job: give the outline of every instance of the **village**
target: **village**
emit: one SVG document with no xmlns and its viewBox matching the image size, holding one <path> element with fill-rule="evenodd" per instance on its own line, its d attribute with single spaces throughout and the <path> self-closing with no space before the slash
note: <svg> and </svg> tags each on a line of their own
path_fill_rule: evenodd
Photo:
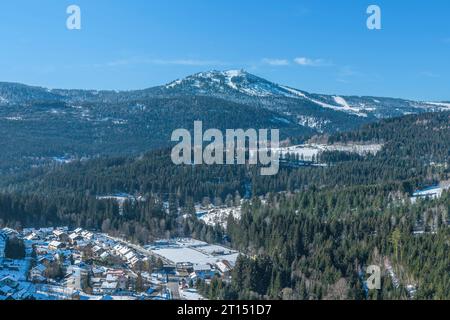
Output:
<svg viewBox="0 0 450 320">
<path fill-rule="evenodd" d="M 240 252 L 221 245 L 211 244 L 191 238 L 160 239 L 145 245 L 139 245 L 128 241 L 124 238 L 114 237 L 107 234 L 78 228 L 73 230 L 68 227 L 25 228 L 20 231 L 8 228 L 0 229 L 0 300 L 205 300 L 197 290 L 198 281 L 210 282 L 215 276 L 230 282 L 232 272 Z M 225 229 L 228 217 L 233 216 L 237 221 L 241 218 L 244 199 L 238 199 L 227 204 L 195 203 L 195 214 L 198 219 L 209 225 L 218 225 Z M 446 180 L 438 185 L 414 192 L 409 200 L 413 205 L 423 200 L 440 198 L 444 192 L 450 188 L 450 183 Z M 116 200 L 121 208 L 126 201 L 141 201 L 141 198 L 126 194 L 103 196 Z M 390 264 L 384 266 L 396 287 L 400 284 L 393 268 Z M 419 236 L 432 231 L 421 222 L 414 231 L 414 235 Z M 416 290 L 414 285 L 408 284 L 407 289 L 409 296 L 413 297 Z M 168 212 L 169 204 L 164 201 L 164 208 Z M 260 202 L 265 203 L 266 199 L 262 197 Z"/>
<path fill-rule="evenodd" d="M 230 279 L 230 273 L 236 262 L 239 252 L 217 245 L 213 245 L 193 239 L 182 239 L 160 240 L 145 246 L 141 246 L 104 234 L 81 229 L 70 230 L 67 226 L 58 228 L 24 229 L 20 232 L 9 228 L 0 229 L 0 300 L 173 300 L 204 300 L 195 288 L 198 280 L 209 282 L 214 277 L 220 277 L 226 281 Z"/>
</svg>

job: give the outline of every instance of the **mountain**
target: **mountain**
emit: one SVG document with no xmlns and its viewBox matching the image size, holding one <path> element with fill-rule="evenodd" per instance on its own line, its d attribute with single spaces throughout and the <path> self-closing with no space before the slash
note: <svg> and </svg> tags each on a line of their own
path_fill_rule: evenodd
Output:
<svg viewBox="0 0 450 320">
<path fill-rule="evenodd" d="M 56 101 L 52 102 L 35 102 L 23 105 L 5 105 L 0 108 L 0 150 L 0 173 L 20 170 L 33 165 L 42 165 L 54 162 L 69 161 L 75 159 L 105 155 L 135 155 L 152 149 L 168 147 L 171 143 L 171 135 L 174 130 L 184 128 L 192 131 L 195 120 L 203 121 L 205 130 L 209 128 L 216 128 L 223 130 L 230 128 L 268 128 L 279 128 L 282 139 L 292 136 L 306 136 L 316 133 L 312 129 L 295 124 L 275 112 L 233 102 L 205 96 L 175 96 L 173 97 L 155 97 L 136 101 L 107 103 L 99 102 L 72 103 Z"/>
<path fill-rule="evenodd" d="M 3 138 L 1 142 L 0 171 L 18 170 L 29 165 L 39 165 L 59 159 L 66 159 L 104 155 L 119 155 L 138 154 L 154 148 L 168 147 L 173 130 L 180 128 L 192 129 L 194 120 L 202 120 L 207 127 L 220 129 L 235 128 L 279 128 L 282 138 L 347 131 L 383 118 L 450 109 L 450 103 L 438 102 L 422 102 L 391 98 L 344 96 L 316 94 L 276 84 L 242 70 L 201 72 L 161 86 L 141 90 L 127 91 L 107 91 L 50 89 L 14 83 L 0 83 L 0 133 Z"/>
<path fill-rule="evenodd" d="M 322 132 L 329 132 L 353 129 L 352 123 L 358 125 L 384 118 L 427 112 L 450 110 L 450 103 L 442 102 L 424 102 L 393 98 L 362 96 L 347 96 L 316 94 L 277 84 L 241 70 L 215 71 L 196 73 L 183 79 L 179 79 L 165 85 L 142 90 L 126 91 L 66 90 L 31 87 L 20 84 L 6 83 L 0 83 L 0 105 L 20 105 L 54 101 L 70 103 L 122 103 L 157 98 L 167 98 L 177 96 L 205 96 L 267 109 L 278 113 L 299 125 L 309 127 Z"/>
<path fill-rule="evenodd" d="M 438 102 L 423 102 L 392 98 L 327 95 L 310 93 L 286 86 L 276 84 L 251 74 L 243 70 L 230 70 L 228 71 L 212 71 L 199 73 L 170 83 L 153 91 L 159 92 L 163 94 L 181 94 L 204 95 L 256 105 L 260 105 L 283 112 L 287 115 L 293 115 L 302 119 L 303 114 L 295 110 L 295 106 L 307 106 L 312 109 L 320 109 L 331 110 L 366 118 L 386 118 L 408 114 L 435 111 L 450 110 L 450 103 Z"/>
<path fill-rule="evenodd" d="M 396 184 L 400 187 L 399 181 L 411 184 L 408 188 L 411 193 L 415 187 L 433 184 L 433 179 L 442 179 L 448 174 L 448 153 L 450 149 L 450 112 L 442 112 L 407 116 L 385 120 L 366 125 L 356 130 L 318 137 L 321 145 L 325 144 L 338 146 L 363 145 L 376 143 L 382 145 L 381 150 L 370 155 L 361 154 L 352 158 L 349 153 L 342 151 L 330 151 L 320 155 L 320 161 L 334 164 L 327 166 L 282 166 L 277 176 L 261 176 L 256 167 L 246 166 L 201 165 L 197 166 L 174 165 L 170 160 L 170 149 L 151 151 L 139 157 L 111 157 L 94 159 L 87 161 L 76 161 L 53 170 L 49 170 L 28 179 L 11 182 L 16 190 L 25 191 L 29 193 L 38 192 L 45 194 L 85 194 L 88 190 L 92 195 L 117 193 L 166 195 L 175 191 L 184 203 L 190 196 L 200 203 L 205 195 L 213 199 L 218 196 L 225 200 L 228 194 L 234 194 L 237 189 L 243 196 L 251 180 L 253 194 L 264 195 L 270 192 L 288 191 L 293 192 L 310 185 L 344 188 L 352 185 L 371 186 L 380 183 Z M 9 184 L 9 181 L 1 180 L 0 189 Z M 308 146 L 312 146 L 315 142 L 311 141 Z M 442 176 L 435 172 L 442 172 Z"/>
</svg>

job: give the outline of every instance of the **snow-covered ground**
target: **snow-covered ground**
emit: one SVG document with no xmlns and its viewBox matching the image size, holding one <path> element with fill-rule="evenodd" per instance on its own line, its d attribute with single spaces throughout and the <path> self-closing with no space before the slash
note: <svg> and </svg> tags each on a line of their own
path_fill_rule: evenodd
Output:
<svg viewBox="0 0 450 320">
<path fill-rule="evenodd" d="M 203 221 L 209 225 L 219 225 L 226 229 L 228 217 L 231 215 L 237 220 L 239 220 L 241 216 L 241 206 L 235 207 L 216 207 L 209 209 L 201 210 L 200 208 L 197 212 L 199 219 Z"/>
<path fill-rule="evenodd" d="M 203 300 L 207 300 L 199 294 L 196 289 L 185 289 L 179 291 L 180 295 L 180 298 L 183 300 L 194 301 Z"/>
<path fill-rule="evenodd" d="M 240 252 L 221 246 L 215 245 L 211 245 L 207 243 L 193 239 L 179 239 L 177 240 L 173 240 L 163 244 L 156 244 L 148 246 L 147 249 L 154 254 L 162 257 L 170 261 L 174 264 L 181 263 L 191 263 L 194 265 L 202 265 L 209 264 L 213 265 L 219 261 L 226 260 L 234 265 Z"/>
<path fill-rule="evenodd" d="M 399 278 L 395 272 L 393 267 L 389 259 L 387 257 L 384 262 L 384 265 L 386 270 L 388 274 L 391 279 L 392 283 L 395 288 L 399 288 L 401 284 L 401 282 Z M 417 291 L 417 285 L 415 284 L 406 284 L 405 287 L 407 292 L 410 299 L 414 299 L 414 297 Z"/>
<path fill-rule="evenodd" d="M 389 260 L 390 259 L 385 259 L 384 265 L 387 272 L 391 279 L 392 283 L 395 288 L 399 288 L 400 284 L 400 281 L 393 268 Z"/>
<path fill-rule="evenodd" d="M 23 117 L 21 116 L 13 116 L 9 117 L 5 117 L 4 119 L 10 121 L 22 121 L 23 119 Z"/>
<path fill-rule="evenodd" d="M 318 155 L 324 152 L 329 151 L 339 151 L 344 152 L 355 153 L 361 155 L 376 154 L 382 149 L 383 145 L 381 144 L 346 144 L 348 145 L 340 144 L 329 145 L 321 144 L 306 144 L 302 145 L 299 145 L 274 149 L 274 151 L 279 153 L 282 158 L 289 154 L 298 156 L 300 158 L 306 161 L 312 161 L 313 158 L 317 158 Z"/>
<path fill-rule="evenodd" d="M 334 96 L 333 98 L 336 104 L 337 103 L 339 105 L 340 109 L 332 108 L 335 110 L 341 111 L 345 111 L 349 113 L 352 113 L 361 117 L 367 117 L 367 114 L 361 111 L 364 111 L 360 108 L 350 106 L 347 101 L 343 98 L 339 96 Z"/>
<path fill-rule="evenodd" d="M 436 102 L 425 102 L 429 105 L 440 107 L 447 110 L 450 110 L 450 103 Z"/>
<path fill-rule="evenodd" d="M 298 123 L 299 124 L 303 126 L 315 129 L 319 131 L 319 132 L 323 132 L 323 129 L 326 125 L 331 123 L 331 121 L 326 119 L 322 119 L 310 116 L 304 116 L 302 115 L 297 117 Z"/>
</svg>

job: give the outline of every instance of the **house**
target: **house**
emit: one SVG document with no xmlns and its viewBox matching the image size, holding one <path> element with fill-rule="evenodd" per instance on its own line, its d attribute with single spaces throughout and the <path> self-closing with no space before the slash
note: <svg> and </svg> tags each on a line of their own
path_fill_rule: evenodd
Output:
<svg viewBox="0 0 450 320">
<path fill-rule="evenodd" d="M 24 239 L 30 241 L 34 241 L 39 239 L 39 235 L 37 234 L 38 233 L 33 232 L 29 233 L 26 237 L 25 235 Z"/>
<path fill-rule="evenodd" d="M 83 240 L 83 237 L 79 234 L 75 232 L 73 232 L 73 233 L 69 235 L 69 240 L 72 244 L 76 244 L 79 241 Z"/>
<path fill-rule="evenodd" d="M 108 258 L 110 255 L 110 253 L 109 253 L 105 251 L 106 252 L 103 252 L 100 256 L 100 258 L 104 260 Z"/>
<path fill-rule="evenodd" d="M 56 236 L 57 239 L 62 242 L 67 242 L 69 241 L 69 237 L 67 233 L 64 231 L 60 229 L 57 229 L 53 231 L 53 235 Z"/>
<path fill-rule="evenodd" d="M 84 290 L 87 282 L 88 276 L 88 270 L 84 268 L 75 266 L 71 266 L 68 270 L 68 274 L 69 274 L 66 280 L 66 283 L 67 287 L 76 290 Z"/>
<path fill-rule="evenodd" d="M 3 228 L 0 232 L 4 234 L 9 237 L 18 237 L 19 235 L 20 234 L 16 231 L 12 229 L 8 228 Z"/>
<path fill-rule="evenodd" d="M 131 261 L 134 257 L 135 259 L 135 253 L 131 251 L 130 251 L 126 254 L 124 255 L 126 256 L 124 256 L 127 261 Z"/>
<path fill-rule="evenodd" d="M 12 296 L 13 293 L 15 293 L 15 290 L 7 285 L 5 285 L 0 287 L 0 296 L 6 296 L 4 297 Z"/>
<path fill-rule="evenodd" d="M 195 265 L 193 268 L 193 272 L 197 278 L 205 279 L 209 279 L 213 277 L 215 273 L 213 268 L 209 265 L 207 264 L 203 265 Z"/>
<path fill-rule="evenodd" d="M 103 293 L 102 288 L 101 290 L 102 282 L 102 278 L 100 277 L 92 277 L 90 280 L 90 284 L 93 290 L 93 294 L 98 295 Z"/>
<path fill-rule="evenodd" d="M 23 228 L 22 233 L 24 235 L 28 235 L 32 233 L 35 233 L 36 230 L 33 228 Z"/>
<path fill-rule="evenodd" d="M 216 263 L 216 266 L 220 272 L 224 275 L 229 275 L 231 271 L 233 268 L 232 264 L 227 260 L 221 260 Z"/>
<path fill-rule="evenodd" d="M 42 264 L 38 264 L 37 266 L 31 269 L 30 273 L 30 277 L 32 282 L 45 282 L 46 280 L 44 274 L 47 268 L 46 266 Z"/>
<path fill-rule="evenodd" d="M 45 264 L 43 265 L 49 264 L 55 260 L 54 256 L 50 254 L 47 254 L 38 258 L 38 263 L 41 264 Z"/>
<path fill-rule="evenodd" d="M 92 270 L 93 277 L 101 277 L 103 276 L 105 272 L 105 268 L 103 267 L 93 267 Z"/>
<path fill-rule="evenodd" d="M 121 247 L 123 248 L 119 249 L 119 251 L 118 251 L 120 255 L 125 256 L 130 252 L 130 249 L 127 247 Z"/>
<path fill-rule="evenodd" d="M 86 248 L 87 247 L 91 245 L 92 244 L 88 241 L 82 240 L 78 240 L 80 241 L 76 241 L 76 247 L 80 249 Z"/>
<path fill-rule="evenodd" d="M 50 227 L 48 228 L 43 228 L 39 229 L 39 232 L 42 237 L 45 237 L 52 234 L 54 229 L 55 228 Z"/>
<path fill-rule="evenodd" d="M 3 277 L 5 278 L 0 279 L 0 297 L 4 297 L 6 299 L 12 299 L 13 294 L 17 292 L 20 288 L 19 286 L 20 286 L 19 282 L 15 280 L 11 277 L 9 276 Z"/>
<path fill-rule="evenodd" d="M 83 238 L 83 239 L 87 240 L 91 240 L 93 237 L 93 233 L 92 233 L 88 231 L 83 231 L 82 230 L 81 235 Z"/>
<path fill-rule="evenodd" d="M 51 250 L 55 250 L 62 249 L 64 246 L 64 244 L 58 241 L 51 241 L 48 246 L 49 249 Z"/>
<path fill-rule="evenodd" d="M 116 282 L 112 282 L 104 281 L 101 285 L 100 290 L 105 294 L 112 294 L 117 291 L 118 287 L 118 283 Z"/>
<path fill-rule="evenodd" d="M 92 252 L 93 252 L 95 256 L 100 256 L 106 251 L 103 248 L 98 245 L 96 245 L 92 248 Z"/>
<path fill-rule="evenodd" d="M 134 267 L 137 263 L 141 261 L 138 257 L 134 256 L 133 258 L 128 261 L 129 265 L 132 267 Z"/>
<path fill-rule="evenodd" d="M 106 282 L 116 282 L 117 284 L 116 288 L 123 290 L 127 289 L 128 279 L 124 270 L 108 270 L 107 273 L 106 278 Z"/>
<path fill-rule="evenodd" d="M 189 262 L 184 262 L 186 263 L 177 263 L 176 266 L 176 270 L 178 274 L 182 276 L 185 275 L 187 276 L 188 275 L 193 272 L 193 264 Z"/>
</svg>

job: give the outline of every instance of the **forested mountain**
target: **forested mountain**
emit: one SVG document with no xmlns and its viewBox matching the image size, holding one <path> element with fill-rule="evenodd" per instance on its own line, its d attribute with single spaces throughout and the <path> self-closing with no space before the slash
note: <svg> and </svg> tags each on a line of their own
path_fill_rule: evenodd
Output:
<svg viewBox="0 0 450 320">
<path fill-rule="evenodd" d="M 163 237 L 187 236 L 228 245 L 244 253 L 233 270 L 231 283 L 216 278 L 210 283 L 198 282 L 197 287 L 207 298 L 320 299 L 450 299 L 449 221 L 450 195 L 446 190 L 440 198 L 410 202 L 414 190 L 448 181 L 450 177 L 448 165 L 450 154 L 450 114 L 447 103 L 425 103 L 383 98 L 316 95 L 275 84 L 242 71 L 199 73 L 161 87 L 127 92 L 70 90 L 51 90 L 14 84 L 0 84 L 0 132 L 2 136 L 0 162 L 0 227 L 50 226 L 65 225 L 103 231 L 144 243 Z M 201 120 L 210 128 L 280 128 L 282 138 L 312 143 L 350 145 L 379 144 L 383 148 L 375 154 L 352 154 L 345 152 L 323 152 L 308 165 L 293 156 L 287 156 L 288 165 L 283 165 L 276 176 L 260 176 L 258 167 L 245 165 L 212 166 L 174 165 L 170 158 L 170 134 L 177 128 L 191 129 L 195 120 Z M 207 225 L 196 217 L 194 203 L 205 202 L 239 204 L 243 197 L 242 214 L 238 220 L 230 216 L 225 227 Z M 373 264 L 384 267 L 382 290 L 368 292 L 363 288 L 364 268 Z M 138 200 L 125 201 L 121 209 L 116 201 L 98 196 L 126 193 Z"/>
<path fill-rule="evenodd" d="M 346 131 L 377 120 L 407 114 L 450 109 L 448 103 L 419 102 L 389 98 L 361 97 L 344 97 L 310 93 L 276 84 L 241 70 L 203 72 L 162 86 L 137 91 L 109 91 L 49 89 L 10 83 L 0 83 L 0 132 L 2 136 L 0 162 L 0 173 L 16 171 L 57 161 L 69 161 L 74 159 L 89 158 L 105 155 L 135 155 L 149 150 L 168 146 L 172 131 L 179 128 L 192 128 L 194 120 L 202 120 L 208 128 L 279 128 L 283 138 L 296 136 L 304 137 L 319 133 L 330 133 Z"/>
<path fill-rule="evenodd" d="M 353 143 L 378 142 L 383 144 L 383 149 L 375 155 L 353 157 L 341 152 L 325 152 L 319 160 L 328 166 L 292 168 L 286 166 L 274 177 L 261 177 L 253 166 L 175 166 L 170 163 L 169 150 L 154 151 L 138 158 L 107 158 L 73 163 L 51 170 L 39 168 L 33 172 L 3 182 L 3 193 L 0 197 L 0 217 L 2 225 L 16 226 L 68 224 L 122 234 L 143 243 L 160 236 L 190 236 L 219 243 L 227 238 L 227 244 L 245 253 L 238 261 L 230 284 L 215 278 L 209 285 L 200 281 L 197 285 L 202 293 L 212 299 L 228 298 L 313 299 L 449 299 L 450 283 L 448 279 L 450 229 L 449 224 L 450 195 L 444 191 L 442 198 L 411 203 L 409 199 L 414 190 L 448 180 L 450 176 L 448 165 L 450 150 L 450 112 L 406 116 L 367 125 L 356 131 L 313 138 L 330 143 Z M 253 197 L 244 203 L 241 218 L 237 220 L 230 216 L 226 228 L 207 226 L 193 215 L 193 205 L 207 197 L 213 201 L 224 202 L 248 196 L 249 186 Z M 363 286 L 364 268 L 372 263 L 396 273 L 383 273 L 382 290 L 366 292 Z M 126 202 L 121 216 L 115 201 L 96 199 L 96 195 L 115 193 L 122 192 L 144 196 L 145 201 Z M 169 211 L 165 212 L 162 206 L 164 200 L 169 202 Z M 184 218 L 177 213 L 178 206 L 182 208 Z"/>
<path fill-rule="evenodd" d="M 55 160 L 66 161 L 101 155 L 135 155 L 149 150 L 170 146 L 171 133 L 177 128 L 193 129 L 194 121 L 203 121 L 205 130 L 209 128 L 217 128 L 223 130 L 230 128 L 268 128 L 279 128 L 282 139 L 291 136 L 308 136 L 314 133 L 312 129 L 294 124 L 272 111 L 218 99 L 200 96 L 180 96 L 164 98 L 150 98 L 143 101 L 127 102 L 113 104 L 109 103 L 70 105 L 65 102 L 52 102 L 34 103 L 28 106 L 4 106 L 0 108 L 0 133 L 3 138 L 0 143 L 1 152 L 0 159 L 0 173 L 36 165 L 48 164 Z"/>
<path fill-rule="evenodd" d="M 124 192 L 132 194 L 159 193 L 175 193 L 184 200 L 188 196 L 200 201 L 203 196 L 219 196 L 223 198 L 227 195 L 222 189 L 243 192 L 245 186 L 251 184 L 253 194 L 263 195 L 269 192 L 293 191 L 313 186 L 338 186 L 371 185 L 383 182 L 409 182 L 408 190 L 438 181 L 441 177 L 437 173 L 448 161 L 450 146 L 450 112 L 406 116 L 401 118 L 388 119 L 376 124 L 370 124 L 352 132 L 329 135 L 315 136 L 311 141 L 321 140 L 327 143 L 379 143 L 383 145 L 382 150 L 375 155 L 352 157 L 342 152 L 326 152 L 318 160 L 330 164 L 326 167 L 303 167 L 295 169 L 282 167 L 278 175 L 271 177 L 260 176 L 256 167 L 242 166 L 177 166 L 171 162 L 169 149 L 151 152 L 140 157 L 102 158 L 89 161 L 77 161 L 50 171 L 38 168 L 25 176 L 24 183 L 13 183 L 8 186 L 9 180 L 3 180 L 2 185 L 16 191 L 26 190 L 28 191 L 84 193 L 88 192 L 93 195 L 105 193 Z"/>
</svg>

